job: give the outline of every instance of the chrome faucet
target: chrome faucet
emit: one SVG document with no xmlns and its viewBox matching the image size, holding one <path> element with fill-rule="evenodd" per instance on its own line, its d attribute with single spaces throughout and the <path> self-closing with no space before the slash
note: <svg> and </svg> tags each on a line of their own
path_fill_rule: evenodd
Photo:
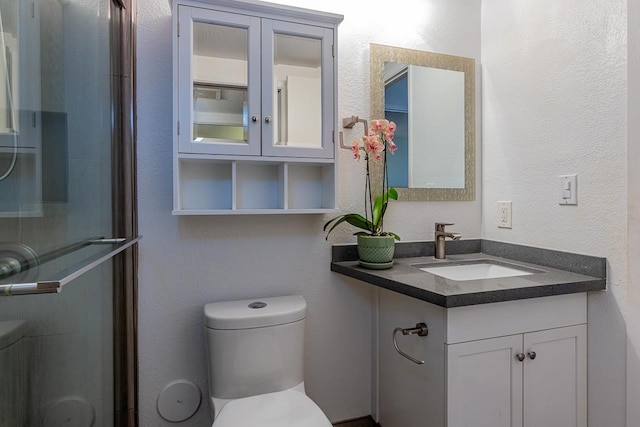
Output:
<svg viewBox="0 0 640 427">
<path fill-rule="evenodd" d="M 458 233 L 450 233 L 445 231 L 445 226 L 452 226 L 456 224 L 450 223 L 435 223 L 435 232 L 434 236 L 435 248 L 435 259 L 446 259 L 445 246 L 445 239 L 449 238 L 453 240 L 458 240 L 463 236 Z"/>
</svg>

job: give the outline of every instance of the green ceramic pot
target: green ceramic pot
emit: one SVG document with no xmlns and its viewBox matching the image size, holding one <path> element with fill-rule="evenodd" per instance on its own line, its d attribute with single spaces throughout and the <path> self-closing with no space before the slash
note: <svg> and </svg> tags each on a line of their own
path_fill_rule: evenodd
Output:
<svg viewBox="0 0 640 427">
<path fill-rule="evenodd" d="M 392 262 L 395 248 L 395 240 L 393 236 L 357 236 L 358 252 L 360 260 L 366 263 L 388 264 Z"/>
</svg>

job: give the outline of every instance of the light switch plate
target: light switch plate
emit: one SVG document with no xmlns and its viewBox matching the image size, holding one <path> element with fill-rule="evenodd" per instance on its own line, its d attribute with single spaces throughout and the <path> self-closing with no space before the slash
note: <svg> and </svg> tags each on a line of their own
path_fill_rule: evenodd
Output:
<svg viewBox="0 0 640 427">
<path fill-rule="evenodd" d="M 497 206 L 498 208 L 498 217 L 497 226 L 500 228 L 507 228 L 512 229 L 512 201 L 499 201 Z"/>
<path fill-rule="evenodd" d="M 559 205 L 577 205 L 577 177 L 576 173 L 571 175 L 563 175 L 559 176 Z"/>
</svg>

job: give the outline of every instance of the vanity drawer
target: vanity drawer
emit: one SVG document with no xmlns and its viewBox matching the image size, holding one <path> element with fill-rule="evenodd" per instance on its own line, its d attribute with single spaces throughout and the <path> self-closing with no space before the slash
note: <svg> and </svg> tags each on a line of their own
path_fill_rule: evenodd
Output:
<svg viewBox="0 0 640 427">
<path fill-rule="evenodd" d="M 582 293 L 571 294 L 511 301 L 450 308 L 445 311 L 447 329 L 446 343 L 449 344 L 529 332 L 587 323 L 587 293 Z"/>
</svg>

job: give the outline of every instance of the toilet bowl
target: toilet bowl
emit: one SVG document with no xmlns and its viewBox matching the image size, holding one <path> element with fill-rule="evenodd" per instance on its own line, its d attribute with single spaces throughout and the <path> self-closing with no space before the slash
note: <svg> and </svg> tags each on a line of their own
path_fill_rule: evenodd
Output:
<svg viewBox="0 0 640 427">
<path fill-rule="evenodd" d="M 209 379 L 209 396 L 214 418 L 213 427 L 282 427 L 286 426 L 307 427 L 332 427 L 330 422 L 319 407 L 306 395 L 303 378 L 303 360 L 304 324 L 306 316 L 306 301 L 300 296 L 281 297 L 213 303 L 205 305 L 205 318 Z"/>
<path fill-rule="evenodd" d="M 330 427 L 331 424 L 319 407 L 309 398 L 304 394 L 295 390 L 289 390 L 244 398 L 231 401 L 223 408 L 212 426 L 219 427 L 236 427 L 243 426 L 280 427 L 288 426 L 305 427 Z"/>
</svg>

